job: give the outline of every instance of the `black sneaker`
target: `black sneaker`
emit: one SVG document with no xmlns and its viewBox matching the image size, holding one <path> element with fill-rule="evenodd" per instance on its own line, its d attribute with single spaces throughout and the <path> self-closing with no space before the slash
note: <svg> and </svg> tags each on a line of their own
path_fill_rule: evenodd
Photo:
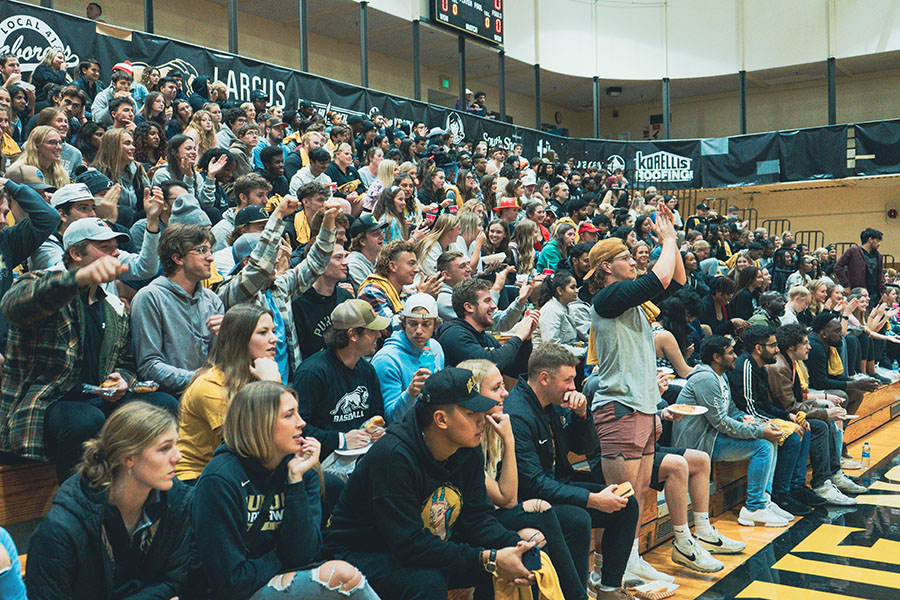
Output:
<svg viewBox="0 0 900 600">
<path fill-rule="evenodd" d="M 772 501 L 781 509 L 795 516 L 804 516 L 810 514 L 813 510 L 811 507 L 795 499 L 789 495 L 778 497 L 773 496 Z"/>
<path fill-rule="evenodd" d="M 816 507 L 828 504 L 827 500 L 817 494 L 807 486 L 791 489 L 791 496 L 796 500 L 810 507 Z"/>
</svg>

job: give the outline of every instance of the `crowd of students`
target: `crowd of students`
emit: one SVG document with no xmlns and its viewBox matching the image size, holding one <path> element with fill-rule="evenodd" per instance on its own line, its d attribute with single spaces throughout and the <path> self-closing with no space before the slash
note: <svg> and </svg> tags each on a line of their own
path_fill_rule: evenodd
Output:
<svg viewBox="0 0 900 600">
<path fill-rule="evenodd" d="M 5 597 L 64 598 L 445 598 L 449 588 L 475 587 L 475 598 L 510 598 L 532 584 L 547 598 L 631 599 L 624 586 L 675 579 L 639 557 L 637 533 L 648 488 L 664 492 L 674 529 L 673 562 L 709 574 L 725 568 L 714 555 L 741 553 L 745 544 L 722 535 L 709 520 L 710 462 L 749 460 L 747 498 L 738 520 L 742 525 L 780 527 L 822 505 L 851 505 L 867 489 L 841 470 L 859 468 L 847 455 L 841 431 L 867 392 L 889 381 L 877 368 L 900 358 L 897 288 L 889 285 L 878 250 L 883 234 L 871 228 L 839 258 L 832 248 L 811 249 L 742 223 L 734 206 L 720 216 L 703 204 L 683 220 L 676 197 L 629 185 L 622 172 L 578 171 L 570 164 L 455 138 L 437 127 L 319 113 L 305 100 L 289 111 L 257 89 L 246 104 L 233 101 L 218 82 L 145 68 L 138 83 L 129 62 L 114 64 L 108 88 L 97 81 L 105 66 L 86 58 L 72 80 L 52 48 L 26 85 L 13 55 L 1 56 L 0 127 L 3 137 L 2 221 L 0 450 L 28 460 L 54 460 L 60 485 L 53 506 L 32 536 L 24 585 L 9 536 L 0 537 L 0 589 Z M 587 456 L 587 470 L 572 468 L 569 452 Z M 703 416 L 684 416 L 683 404 L 703 406 Z"/>
</svg>

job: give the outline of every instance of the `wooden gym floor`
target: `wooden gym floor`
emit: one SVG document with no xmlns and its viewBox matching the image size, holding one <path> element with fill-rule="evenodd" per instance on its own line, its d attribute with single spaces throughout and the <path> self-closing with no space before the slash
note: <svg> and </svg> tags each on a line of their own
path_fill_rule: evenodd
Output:
<svg viewBox="0 0 900 600">
<path fill-rule="evenodd" d="M 821 508 L 806 517 L 794 520 L 788 529 L 739 526 L 737 522 L 738 508 L 721 516 L 713 522 L 724 535 L 744 541 L 748 547 L 742 555 L 716 556 L 726 564 L 725 571 L 710 575 L 700 574 L 683 568 L 671 561 L 671 541 L 644 554 L 645 559 L 657 568 L 674 576 L 681 587 L 675 592 L 675 599 L 723 600 L 732 598 L 776 600 L 837 600 L 841 599 L 894 600 L 900 598 L 900 419 L 896 419 L 849 446 L 850 454 L 859 461 L 863 442 L 868 441 L 871 448 L 871 467 L 863 471 L 846 471 L 851 475 L 860 476 L 871 491 L 858 497 L 858 506 Z"/>
</svg>

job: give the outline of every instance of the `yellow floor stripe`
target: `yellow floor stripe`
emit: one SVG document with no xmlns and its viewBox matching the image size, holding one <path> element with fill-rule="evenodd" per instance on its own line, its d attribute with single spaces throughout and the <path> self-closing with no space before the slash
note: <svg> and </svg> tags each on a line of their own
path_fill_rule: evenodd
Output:
<svg viewBox="0 0 900 600">
<path fill-rule="evenodd" d="M 894 508 L 900 508 L 900 495 L 866 495 L 857 497 L 857 504 L 871 505 Z"/>
<path fill-rule="evenodd" d="M 870 490 L 877 490 L 895 492 L 900 492 L 900 484 L 889 483 L 885 482 L 877 481 L 868 486 Z"/>
<path fill-rule="evenodd" d="M 843 543 L 848 536 L 864 529 L 827 524 L 822 524 L 794 547 L 791 551 L 795 553 L 810 552 L 900 565 L 900 542 L 884 539 L 878 539 L 871 547 L 857 546 Z M 891 498 L 900 498 L 900 496 L 887 496 Z M 862 495 L 858 500 L 863 499 Z"/>
<path fill-rule="evenodd" d="M 900 573 L 870 569 L 841 564 L 805 559 L 789 554 L 774 564 L 772 568 L 833 579 L 841 579 L 892 588 L 900 589 Z"/>
<path fill-rule="evenodd" d="M 757 598 L 765 600 L 855 600 L 859 597 L 794 587 L 768 582 L 754 581 L 737 594 L 736 598 Z"/>
</svg>

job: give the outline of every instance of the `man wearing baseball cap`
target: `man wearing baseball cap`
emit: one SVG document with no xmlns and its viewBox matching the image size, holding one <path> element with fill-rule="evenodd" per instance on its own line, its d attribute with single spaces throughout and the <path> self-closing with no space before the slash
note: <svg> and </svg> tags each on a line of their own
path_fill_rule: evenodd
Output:
<svg viewBox="0 0 900 600">
<path fill-rule="evenodd" d="M 437 302 L 430 294 L 416 293 L 407 298 L 399 315 L 400 327 L 386 340 L 384 345 L 375 355 L 372 362 L 381 384 L 385 407 L 385 417 L 388 422 L 399 421 L 408 410 L 415 404 L 426 378 L 445 367 L 443 350 L 434 335 L 440 323 Z"/>
<path fill-rule="evenodd" d="M 383 429 L 368 431 L 363 427 L 371 417 L 384 416 L 384 407 L 379 380 L 374 368 L 364 357 L 373 355 L 382 331 L 391 323 L 388 319 L 377 314 L 366 301 L 352 298 L 338 305 L 331 313 L 332 324 L 324 334 L 325 348 L 307 359 L 300 365 L 292 386 L 298 391 L 301 415 L 307 424 L 304 431 L 322 443 L 322 461 L 335 450 L 351 450 L 365 447 L 384 433 Z"/>
<path fill-rule="evenodd" d="M 690 231 L 697 228 L 700 224 L 704 224 L 708 221 L 709 215 L 709 207 L 704 201 L 695 206 L 695 214 L 691 216 L 686 220 L 684 230 L 686 231 Z"/>
<path fill-rule="evenodd" d="M 29 269 L 34 270 L 60 268 L 64 257 L 65 234 L 72 225 L 85 218 L 91 218 L 104 224 L 108 229 L 113 230 L 95 215 L 95 198 L 89 187 L 84 183 L 72 183 L 59 188 L 51 197 L 51 206 L 57 210 L 61 218 L 61 223 L 56 233 L 51 235 L 29 258 Z M 122 250 L 118 251 L 118 260 L 128 267 L 127 279 L 140 279 L 152 277 L 158 272 L 159 266 L 157 247 L 159 236 L 159 216 L 165 204 L 159 195 L 150 196 L 147 188 L 145 195 L 145 208 L 147 216 L 147 226 L 140 254 L 134 254 Z M 106 282 L 104 289 L 108 295 L 118 296 L 116 282 Z M 131 239 L 128 235 L 120 232 L 122 240 L 126 243 Z"/>
<path fill-rule="evenodd" d="M 589 243 L 599 241 L 600 232 L 601 230 L 595 226 L 593 224 L 590 220 L 584 220 L 578 228 L 578 243 Z"/>
<path fill-rule="evenodd" d="M 658 303 L 679 289 L 686 280 L 671 211 L 660 203 L 656 219 L 662 251 L 653 268 L 641 277 L 636 277 L 635 262 L 621 238 L 610 238 L 596 243 L 589 252 L 590 268 L 584 280 L 592 290 L 598 290 L 592 300 L 591 348 L 595 353 L 597 390 L 591 399 L 590 409 L 601 446 L 600 463 L 604 480 L 609 483 L 632 482 L 641 509 L 649 485 L 655 451 L 655 422 L 660 393 L 657 382 L 656 356 L 648 311 L 659 312 L 652 303 Z M 626 571 L 626 579 L 671 580 L 670 576 L 660 573 L 638 557 L 636 538 Z M 588 364 L 595 364 L 589 355 Z"/>
<path fill-rule="evenodd" d="M 253 167 L 257 170 L 264 170 L 264 165 L 262 162 L 260 154 L 263 149 L 270 146 L 279 147 L 282 151 L 283 159 L 287 159 L 288 149 L 282 143 L 287 125 L 279 117 L 270 117 L 264 122 L 263 129 L 264 134 L 253 151 Z"/>
<path fill-rule="evenodd" d="M 257 115 L 259 115 L 267 111 L 267 107 L 269 96 L 264 90 L 255 89 L 250 94 L 250 100 L 254 107 Z"/>
<path fill-rule="evenodd" d="M 128 236 L 112 230 L 100 219 L 92 217 L 79 220 L 68 227 L 63 236 L 65 268 L 27 273 L 21 276 L 2 299 L 2 312 L 9 320 L 8 357 L 4 369 L 4 393 L 0 406 L 0 446 L 22 457 L 37 460 L 55 459 L 58 480 L 62 482 L 69 476 L 81 457 L 83 442 L 96 436 L 108 415 L 125 401 L 139 398 L 177 412 L 177 400 L 167 394 L 129 394 L 128 390 L 135 381 L 135 369 L 127 308 L 119 299 L 104 292 L 102 285 L 126 274 L 128 269 L 118 258 L 118 241 L 127 241 Z M 101 392 L 98 386 L 109 381 L 108 392 Z"/>
<path fill-rule="evenodd" d="M 493 575 L 519 586 L 531 586 L 535 577 L 522 563 L 522 555 L 534 546 L 498 523 L 484 487 L 484 457 L 480 447 L 487 413 L 497 402 L 481 395 L 473 371 L 450 367 L 434 373 L 424 382 L 417 404 L 376 443 L 352 473 L 334 511 L 326 535 L 326 546 L 335 557 L 350 562 L 364 574 L 381 598 L 444 598 L 448 589 L 477 587 L 476 597 L 492 593 Z"/>
</svg>

